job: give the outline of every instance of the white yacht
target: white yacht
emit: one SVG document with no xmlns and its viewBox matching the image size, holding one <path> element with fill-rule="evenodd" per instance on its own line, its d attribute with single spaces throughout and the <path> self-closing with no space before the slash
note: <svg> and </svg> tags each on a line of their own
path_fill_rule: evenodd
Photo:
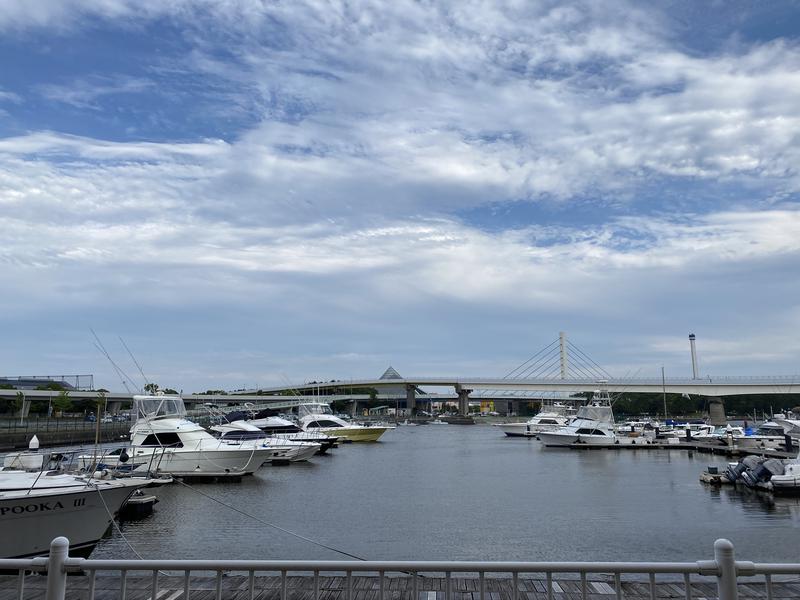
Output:
<svg viewBox="0 0 800 600">
<path fill-rule="evenodd" d="M 270 461 L 276 453 L 275 449 L 256 440 L 237 440 L 229 441 L 217 439 L 198 424 L 187 419 L 183 401 L 179 396 L 157 395 L 134 395 L 133 406 L 136 420 L 131 428 L 131 439 L 128 453 L 137 466 L 133 472 L 147 471 L 182 477 L 235 477 L 251 474 L 265 462 Z"/>
<path fill-rule="evenodd" d="M 543 405 L 540 412 L 527 421 L 519 423 L 496 423 L 492 425 L 499 428 L 508 436 L 511 437 L 536 437 L 540 432 L 549 431 L 554 431 L 567 425 L 574 417 L 576 412 L 574 408 L 565 404 L 558 402 L 550 404 Z"/>
<path fill-rule="evenodd" d="M 262 432 L 262 436 L 299 442 L 318 444 L 317 454 L 324 454 L 330 449 L 337 446 L 338 437 L 321 432 L 305 432 L 295 423 L 280 416 L 276 410 L 268 408 L 257 411 L 251 403 L 246 403 L 243 409 L 225 413 L 214 405 L 206 405 L 214 419 L 221 424 L 240 422 L 246 422 L 250 425 L 257 427 Z M 251 429 L 250 437 L 258 437 Z M 228 437 L 234 437 L 236 433 L 229 433 Z"/>
<path fill-rule="evenodd" d="M 777 475 L 773 475 L 770 481 L 773 491 L 777 493 L 797 494 L 800 493 L 800 452 L 797 457 L 784 463 L 784 470 L 782 474 Z"/>
<path fill-rule="evenodd" d="M 752 434 L 736 440 L 737 445 L 741 448 L 775 448 L 785 445 L 786 435 L 784 427 L 776 421 L 770 421 L 761 424 Z M 774 415 L 781 420 L 785 415 Z"/>
<path fill-rule="evenodd" d="M 388 430 L 395 428 L 387 425 L 361 425 L 347 422 L 333 414 L 328 403 L 307 403 L 299 406 L 299 425 L 305 432 L 321 432 L 332 435 L 354 442 L 376 442 Z"/>
<path fill-rule="evenodd" d="M 614 444 L 617 439 L 614 429 L 613 415 L 610 398 L 607 392 L 597 390 L 594 394 L 593 400 L 590 404 L 580 407 L 574 420 L 569 424 L 554 431 L 540 432 L 538 437 L 545 446 L 568 446 L 572 444 L 584 444 L 599 445 Z"/>
<path fill-rule="evenodd" d="M 70 555 L 88 556 L 108 528 L 117 512 L 137 489 L 150 485 L 152 481 L 140 478 L 120 480 L 111 479 L 107 474 L 97 477 L 68 475 L 57 471 L 44 471 L 2 470 L 0 474 L 0 558 L 19 558 L 47 554 L 51 542 L 55 537 L 64 536 L 70 540 Z"/>
<path fill-rule="evenodd" d="M 716 429 L 714 425 L 703 423 L 679 423 L 673 424 L 670 429 L 669 425 L 660 431 L 659 437 L 666 438 L 675 438 L 681 440 L 692 439 L 699 436 L 701 438 L 712 434 Z"/>
<path fill-rule="evenodd" d="M 271 460 L 273 464 L 278 463 L 306 461 L 320 450 L 321 444 L 267 436 L 260 428 L 245 420 L 236 420 L 231 422 L 226 422 L 208 427 L 218 434 L 219 439 L 226 441 L 251 441 L 258 442 L 274 450 L 274 454 Z"/>
<path fill-rule="evenodd" d="M 718 426 L 710 431 L 706 430 L 691 434 L 692 438 L 698 441 L 714 443 L 722 445 L 732 445 L 745 438 L 745 433 L 743 428 L 738 426 L 733 426 L 729 424 L 724 426 Z"/>
<path fill-rule="evenodd" d="M 266 434 L 271 437 L 301 442 L 306 442 L 319 444 L 318 454 L 323 454 L 332 448 L 336 447 L 339 439 L 336 435 L 319 431 L 303 431 L 296 423 L 276 415 L 258 416 L 262 413 L 257 413 L 249 423 L 257 427 Z"/>
<path fill-rule="evenodd" d="M 773 422 L 783 427 L 784 433 L 794 439 L 800 439 L 800 420 L 796 419 L 794 414 L 790 413 L 789 416 L 776 414 L 772 419 Z"/>
<path fill-rule="evenodd" d="M 69 453 L 53 452 L 45 450 L 40 450 L 39 441 L 37 436 L 33 435 L 28 446 L 28 450 L 8 453 L 3 458 L 2 470 L 42 471 L 55 470 L 61 468 Z"/>
</svg>

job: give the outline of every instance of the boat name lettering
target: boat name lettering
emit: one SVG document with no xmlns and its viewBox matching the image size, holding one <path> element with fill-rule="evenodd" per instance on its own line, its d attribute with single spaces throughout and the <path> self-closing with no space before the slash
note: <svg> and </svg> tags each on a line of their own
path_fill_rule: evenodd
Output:
<svg viewBox="0 0 800 600">
<path fill-rule="evenodd" d="M 64 508 L 63 504 L 59 501 L 54 502 L 43 502 L 26 504 L 7 507 L 0 507 L 0 516 L 4 516 L 7 514 L 18 514 L 39 512 L 55 510 Z"/>
</svg>

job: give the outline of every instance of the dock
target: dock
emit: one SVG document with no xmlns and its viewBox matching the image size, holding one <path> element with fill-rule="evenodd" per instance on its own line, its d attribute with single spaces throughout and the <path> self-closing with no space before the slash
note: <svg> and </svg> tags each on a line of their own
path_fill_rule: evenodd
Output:
<svg viewBox="0 0 800 600">
<path fill-rule="evenodd" d="M 728 446 L 689 441 L 681 441 L 677 443 L 668 443 L 637 438 L 639 440 L 626 440 L 616 444 L 592 444 L 576 443 L 566 446 L 574 450 L 675 450 L 693 451 L 730 457 L 741 457 L 749 455 L 756 455 L 770 458 L 789 459 L 797 457 L 797 447 L 791 451 L 763 448 L 741 448 L 737 446 Z"/>
<path fill-rule="evenodd" d="M 313 576 L 287 576 L 286 581 L 286 600 L 482 600 L 548 600 L 546 579 L 518 577 L 515 594 L 513 578 L 453 576 L 450 580 L 450 592 L 448 596 L 446 578 L 434 576 L 400 576 L 381 578 L 377 576 L 353 577 L 352 590 L 348 593 L 347 577 L 320 576 L 316 590 Z M 190 599 L 205 600 L 220 598 L 234 600 L 282 600 L 282 580 L 280 576 L 257 576 L 252 580 L 254 593 L 250 594 L 250 577 L 243 575 L 228 575 L 219 578 L 215 576 L 192 576 L 189 580 Z M 657 598 L 717 598 L 717 581 L 713 576 L 690 582 L 689 596 L 683 579 L 666 578 L 656 581 L 653 590 L 648 579 L 621 581 L 621 597 L 633 600 Z M 159 575 L 155 592 L 152 576 L 137 576 L 132 573 L 126 577 L 124 598 L 128 600 L 184 600 L 184 576 Z M 552 598 L 556 600 L 576 600 L 582 598 L 594 600 L 610 600 L 617 597 L 613 577 L 593 576 L 586 579 L 553 578 Z M 122 599 L 120 577 L 98 575 L 95 579 L 94 596 L 89 595 L 90 578 L 82 575 L 71 576 L 66 600 L 94 598 L 101 600 Z M 800 583 L 795 580 L 779 581 L 774 579 L 771 583 L 771 598 L 800 598 Z M 28 576 L 25 581 L 24 596 L 26 600 L 45 600 L 46 576 Z M 762 581 L 738 582 L 738 597 L 743 600 L 767 598 L 766 584 Z M 0 576 L 0 600 L 18 599 L 18 576 Z"/>
</svg>

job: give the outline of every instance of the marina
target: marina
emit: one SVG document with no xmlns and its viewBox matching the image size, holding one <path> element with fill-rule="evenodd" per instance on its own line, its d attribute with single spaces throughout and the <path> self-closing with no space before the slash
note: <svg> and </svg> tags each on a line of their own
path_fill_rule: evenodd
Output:
<svg viewBox="0 0 800 600">
<path fill-rule="evenodd" d="M 4 66 L 0 89 L 0 224 L 3 228 L 0 372 L 0 600 L 765 600 L 800 598 L 800 176 L 800 4 L 796 2 L 591 2 L 256 0 L 141 2 L 133 0 L 1 0 Z"/>
<path fill-rule="evenodd" d="M 796 463 L 792 452 L 742 445 L 730 426 L 710 435 L 658 438 L 650 421 L 629 421 L 614 427 L 610 398 L 601 394 L 556 428 L 546 427 L 535 436 L 520 436 L 477 419 L 467 428 L 431 418 L 398 426 L 360 426 L 335 416 L 324 402 L 311 405 L 293 433 L 291 421 L 236 412 L 218 416 L 208 430 L 190 420 L 179 396 L 134 396 L 135 418 L 128 447 L 106 446 L 78 457 L 88 474 L 37 471 L 55 458 L 78 453 L 78 449 L 39 450 L 36 438 L 28 451 L 6 454 L 2 477 L 33 482 L 19 487 L 20 499 L 4 484 L 5 511 L 28 519 L 2 522 L 6 556 L 43 554 L 53 530 L 69 534 L 52 542 L 49 557 L 26 563 L 0 560 L 0 568 L 22 569 L 17 576 L 0 576 L 0 600 L 114 597 L 122 599 L 215 598 L 294 600 L 532 600 L 562 598 L 787 598 L 796 596 L 800 583 L 783 575 L 800 574 L 800 564 L 794 564 L 794 531 L 800 519 L 800 497 L 777 497 L 762 481 Z M 320 444 L 270 436 L 325 435 L 323 427 L 371 442 L 335 444 L 322 454 Z M 773 563 L 744 569 L 762 578 L 739 580 L 730 540 L 746 555 Z M 76 492 L 75 512 L 91 506 L 95 528 L 61 510 Z M 102 484 L 127 490 L 110 509 L 100 498 Z M 33 508 L 66 525 L 37 527 L 28 514 Z M 714 560 L 686 562 L 687 557 L 699 556 L 711 537 L 717 539 Z M 112 470 L 173 478 L 153 482 L 137 477 L 111 480 Z M 37 576 L 36 569 L 61 564 L 70 577 Z M 19 551 L 23 521 L 36 527 L 23 535 L 36 545 L 33 552 Z M 717 473 L 740 472 L 747 485 L 724 485 Z M 614 539 L 598 564 L 595 549 L 605 539 Z M 293 445 L 307 450 L 293 461 L 284 453 Z M 729 458 L 745 453 L 738 471 Z M 230 465 L 221 471 L 222 453 L 230 453 Z M 36 499 L 42 485 L 53 498 Z M 556 433 L 557 447 L 547 446 L 547 436 Z M 585 443 L 587 435 L 614 441 Z M 208 548 L 226 559 L 209 560 Z M 681 522 L 681 535 L 673 536 L 675 522 Z"/>
<path fill-rule="evenodd" d="M 149 518 L 122 524 L 123 540 L 115 531 L 101 541 L 92 557 L 115 558 L 129 555 L 128 543 L 147 558 L 206 559 L 209 543 L 227 558 L 332 559 L 340 555 L 322 545 L 372 560 L 591 560 L 597 556 L 591 545 L 604 538 L 618 541 L 603 550 L 608 560 L 633 560 L 644 555 L 653 560 L 675 560 L 707 550 L 708 540 L 726 537 L 755 560 L 794 560 L 795 528 L 800 521 L 800 499 L 731 488 L 706 488 L 697 477 L 711 463 L 725 470 L 728 457 L 665 448 L 582 451 L 543 447 L 533 440 L 505 438 L 494 427 L 479 425 L 469 427 L 447 426 L 398 427 L 374 444 L 350 444 L 285 468 L 264 467 L 237 483 L 177 483 L 158 489 L 159 503 Z M 202 527 L 182 526 L 185 514 L 193 514 Z M 673 535 L 676 521 L 681 524 L 681 535 Z"/>
</svg>

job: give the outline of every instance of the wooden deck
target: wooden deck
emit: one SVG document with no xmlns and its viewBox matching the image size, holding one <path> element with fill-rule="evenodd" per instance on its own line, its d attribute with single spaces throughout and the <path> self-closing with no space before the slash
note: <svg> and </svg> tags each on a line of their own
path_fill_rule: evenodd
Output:
<svg viewBox="0 0 800 600">
<path fill-rule="evenodd" d="M 446 581 L 444 577 L 430 576 L 417 577 L 417 593 L 414 599 L 412 578 L 408 576 L 386 576 L 384 580 L 384 600 L 445 600 Z M 245 575 L 224 575 L 220 582 L 223 597 L 227 600 L 247 600 L 249 596 L 250 579 Z M 159 575 L 155 600 L 184 600 L 184 576 Z M 153 598 L 152 575 L 144 575 L 128 574 L 126 581 L 126 598 L 130 600 L 149 600 Z M 452 600 L 480 600 L 480 579 L 473 577 L 453 577 L 450 582 Z M 376 576 L 352 577 L 352 600 L 380 600 L 380 578 Z M 347 581 L 345 577 L 319 576 L 319 600 L 347 600 Z M 314 600 L 314 579 L 310 576 L 287 576 L 287 600 Z M 255 597 L 259 600 L 281 600 L 281 576 L 255 576 L 254 581 Z M 513 600 L 513 579 L 488 577 L 484 580 L 485 600 Z M 214 600 L 217 596 L 217 577 L 192 576 L 190 580 L 190 598 L 198 600 Z M 578 600 L 582 598 L 582 588 L 580 579 L 553 578 L 553 599 L 558 600 Z M 519 600 L 546 600 L 546 580 L 519 577 L 517 587 Z M 586 583 L 587 600 L 609 600 L 616 597 L 612 577 L 600 579 L 590 577 Z M 120 577 L 97 575 L 94 598 L 98 600 L 116 600 L 120 598 Z M 684 581 L 665 578 L 656 582 L 656 598 L 685 598 Z M 622 596 L 629 599 L 651 599 L 648 580 L 627 580 L 622 579 Z M 691 585 L 692 599 L 716 599 L 717 590 L 715 579 L 694 577 Z M 68 577 L 67 600 L 88 600 L 89 577 L 77 575 Z M 26 576 L 24 596 L 26 600 L 45 599 L 46 577 L 39 575 Z M 772 582 L 772 598 L 800 598 L 800 580 Z M 761 582 L 739 583 L 739 598 L 743 600 L 767 598 L 765 583 Z M 14 600 L 18 598 L 18 576 L 0 576 L 0 600 Z"/>
</svg>

